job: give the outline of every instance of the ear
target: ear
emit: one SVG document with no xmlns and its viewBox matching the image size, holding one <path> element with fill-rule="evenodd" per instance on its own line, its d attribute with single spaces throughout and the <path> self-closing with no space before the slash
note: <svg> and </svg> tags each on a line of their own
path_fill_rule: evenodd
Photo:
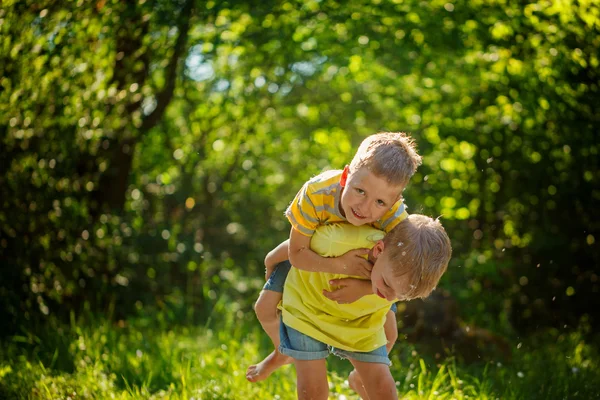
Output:
<svg viewBox="0 0 600 400">
<path fill-rule="evenodd" d="M 373 257 L 376 259 L 381 255 L 383 251 L 385 246 L 383 240 L 379 240 L 375 245 L 373 248 Z"/>
<path fill-rule="evenodd" d="M 350 166 L 346 165 L 341 175 L 340 179 L 340 183 L 341 187 L 345 187 L 346 185 L 348 175 L 349 171 L 349 167 Z"/>
</svg>

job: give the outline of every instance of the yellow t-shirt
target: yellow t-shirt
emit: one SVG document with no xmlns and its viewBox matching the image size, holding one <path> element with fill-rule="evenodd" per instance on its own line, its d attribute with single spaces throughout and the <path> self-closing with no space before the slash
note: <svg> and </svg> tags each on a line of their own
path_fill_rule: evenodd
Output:
<svg viewBox="0 0 600 400">
<path fill-rule="evenodd" d="M 322 225 L 348 221 L 340 212 L 339 207 L 342 188 L 340 184 L 341 170 L 331 170 L 320 174 L 307 181 L 289 206 L 285 213 L 290 222 L 295 229 L 306 236 L 312 236 L 316 228 Z M 402 201 L 398 201 L 385 213 L 381 219 L 372 223 L 373 227 L 389 232 L 400 222 L 408 216 L 405 205 Z"/>
<path fill-rule="evenodd" d="M 333 290 L 328 280 L 349 277 L 345 275 L 302 271 L 296 268 L 291 268 L 286 280 L 283 293 L 282 310 L 283 322 L 294 329 L 328 345 L 348 351 L 368 352 L 387 344 L 384 328 L 386 315 L 393 303 L 374 294 L 368 295 L 351 304 L 340 304 L 325 297 L 322 293 L 322 289 Z M 372 248 L 376 242 L 384 237 L 384 232 L 367 225 L 355 226 L 347 223 L 320 226 L 314 233 L 311 240 L 311 249 L 318 254 L 327 257 L 336 257 L 356 248 Z"/>
</svg>

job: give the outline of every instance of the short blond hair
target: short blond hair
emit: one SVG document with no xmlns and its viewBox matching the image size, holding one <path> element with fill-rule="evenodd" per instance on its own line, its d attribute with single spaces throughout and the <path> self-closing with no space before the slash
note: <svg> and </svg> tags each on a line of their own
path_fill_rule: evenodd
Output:
<svg viewBox="0 0 600 400">
<path fill-rule="evenodd" d="M 413 214 L 401 222 L 384 237 L 384 250 L 387 254 L 387 258 L 392 268 L 392 274 L 394 278 L 408 274 L 410 289 L 406 294 L 405 299 L 425 298 L 433 291 L 446 270 L 452 253 L 451 242 L 445 230 L 439 220 L 423 215 Z"/>
<path fill-rule="evenodd" d="M 350 174 L 362 167 L 366 167 L 373 173 L 378 176 L 388 180 L 390 184 L 406 187 L 409 181 L 422 161 L 416 150 L 416 146 L 414 140 L 404 132 L 382 132 L 368 136 L 363 140 L 350 164 Z"/>
</svg>

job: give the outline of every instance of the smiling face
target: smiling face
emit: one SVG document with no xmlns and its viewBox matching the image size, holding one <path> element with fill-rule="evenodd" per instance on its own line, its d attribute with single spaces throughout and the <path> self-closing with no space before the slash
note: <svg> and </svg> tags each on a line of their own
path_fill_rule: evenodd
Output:
<svg viewBox="0 0 600 400">
<path fill-rule="evenodd" d="M 340 210 L 349 222 L 356 226 L 372 223 L 380 219 L 399 199 L 404 186 L 394 185 L 390 184 L 387 180 L 376 175 L 369 171 L 367 167 L 362 167 L 351 173 L 350 173 L 347 166 L 342 175 L 341 183 L 344 188 L 341 196 L 340 205 Z"/>
</svg>

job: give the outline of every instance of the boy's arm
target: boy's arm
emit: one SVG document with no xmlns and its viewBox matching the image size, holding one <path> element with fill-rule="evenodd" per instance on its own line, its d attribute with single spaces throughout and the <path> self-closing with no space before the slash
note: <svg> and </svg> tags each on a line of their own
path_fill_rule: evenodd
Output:
<svg viewBox="0 0 600 400">
<path fill-rule="evenodd" d="M 343 278 L 341 279 L 334 279 L 329 282 L 335 289 L 331 291 L 323 290 L 323 295 L 329 299 L 335 301 L 340 304 L 347 304 L 352 303 L 367 295 L 373 294 L 372 285 L 370 280 L 350 278 Z"/>
<path fill-rule="evenodd" d="M 289 244 L 289 259 L 292 265 L 296 268 L 310 272 L 319 272 L 350 275 L 366 277 L 370 277 L 372 266 L 363 256 L 368 253 L 368 249 L 360 249 L 352 250 L 339 257 L 322 257 L 310 249 L 310 245 L 311 237 L 302 234 L 294 228 L 291 229 Z"/>
<path fill-rule="evenodd" d="M 265 280 L 268 280 L 274 269 L 276 265 L 283 261 L 288 260 L 288 249 L 289 239 L 286 239 L 267 254 L 264 261 L 265 269 Z"/>
</svg>

